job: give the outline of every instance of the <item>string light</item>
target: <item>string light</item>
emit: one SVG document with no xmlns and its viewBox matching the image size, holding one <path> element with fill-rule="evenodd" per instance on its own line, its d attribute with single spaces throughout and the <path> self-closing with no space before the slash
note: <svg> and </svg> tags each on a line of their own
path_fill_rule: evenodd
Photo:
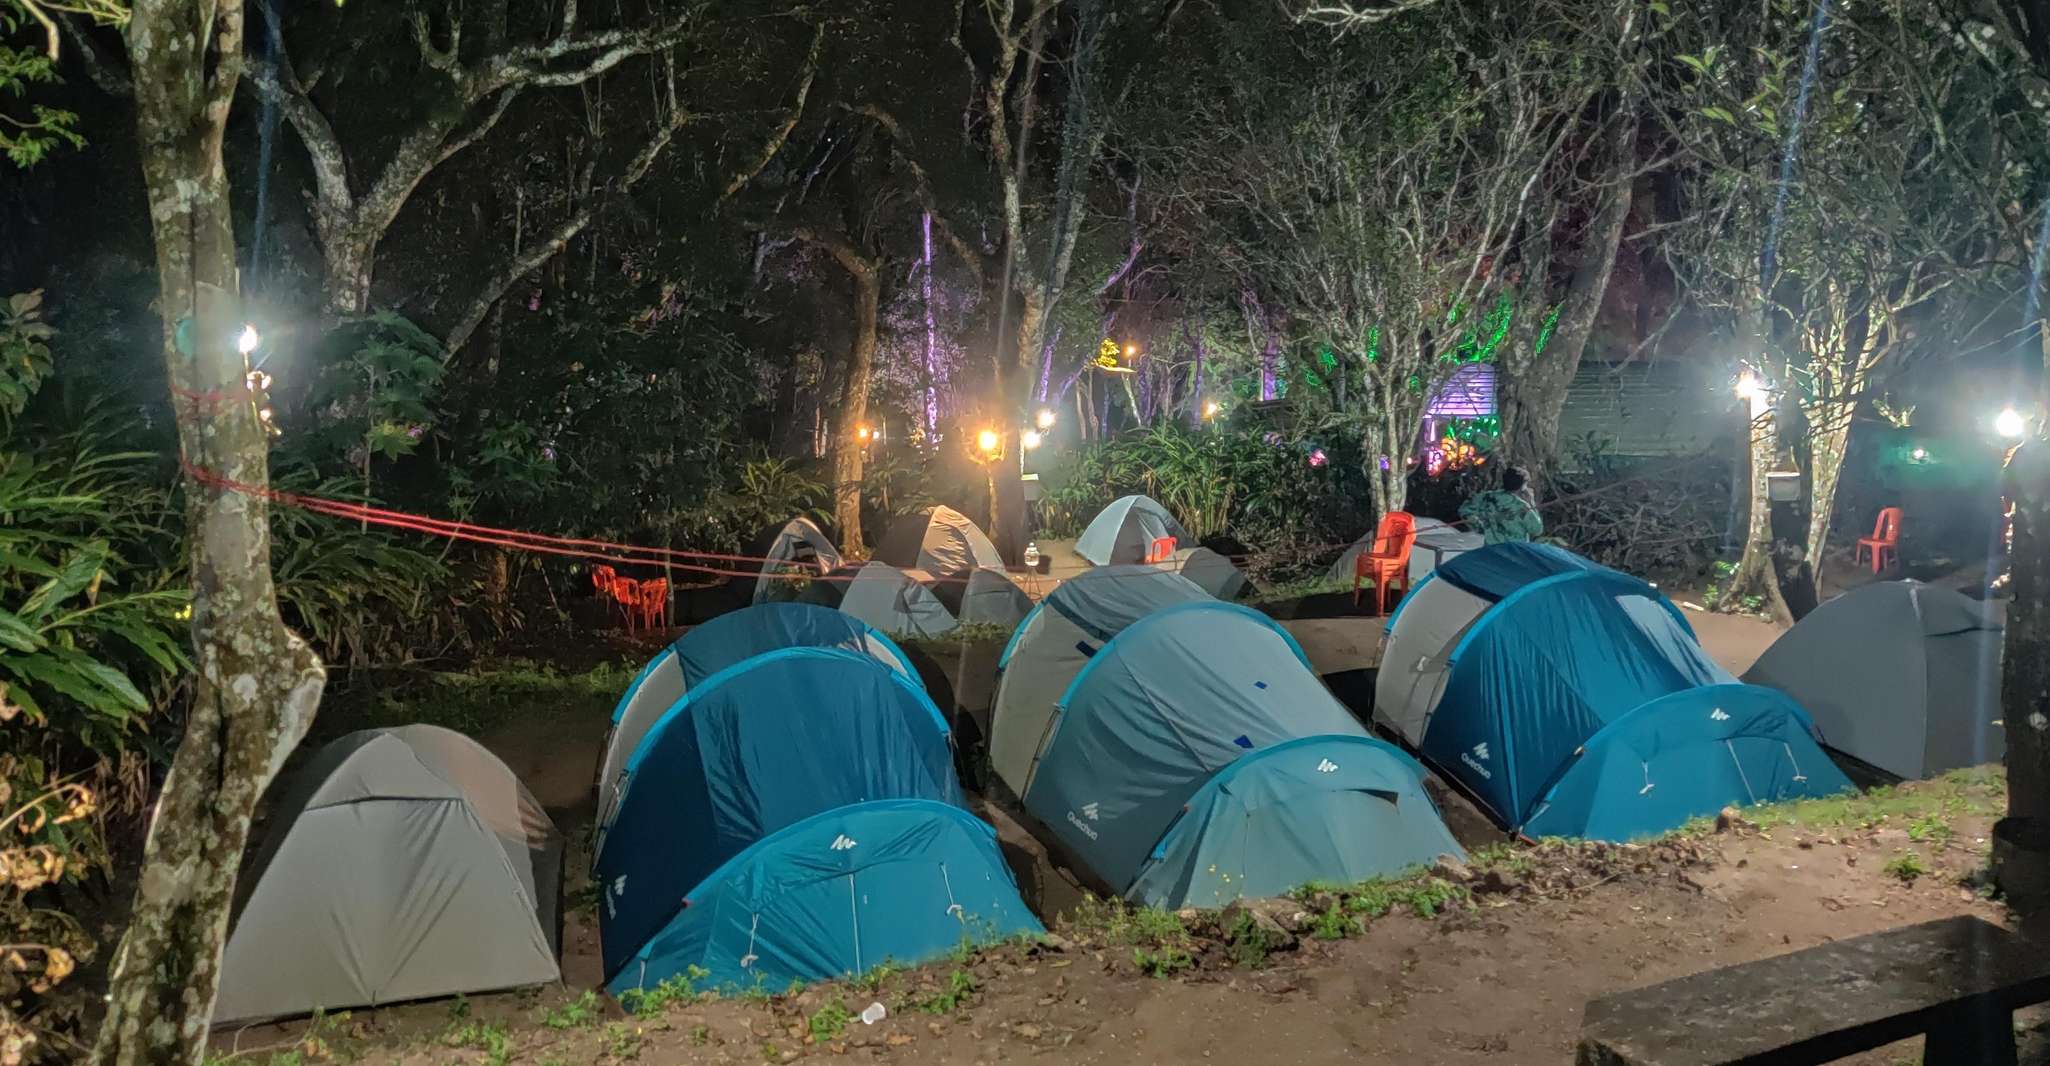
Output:
<svg viewBox="0 0 2050 1066">
<path fill-rule="evenodd" d="M 1036 424 L 1039 430 L 1044 431 L 1049 430 L 1056 424 L 1056 416 L 1054 411 L 1049 408 L 1042 408 L 1036 416 Z"/>
<path fill-rule="evenodd" d="M 983 452 L 994 454 L 999 448 L 1001 441 L 1000 435 L 993 430 L 985 429 L 977 434 L 977 445 Z"/>
<path fill-rule="evenodd" d="M 247 356 L 256 350 L 261 344 L 261 337 L 253 324 L 245 324 L 240 333 L 237 340 L 237 348 L 240 354 Z"/>
<path fill-rule="evenodd" d="M 1042 434 L 1033 430 L 1027 430 L 1021 436 L 1021 443 L 1024 448 L 1029 450 L 1038 448 L 1043 442 Z"/>
<path fill-rule="evenodd" d="M 252 370 L 245 376 L 245 384 L 249 391 L 259 393 L 267 392 L 271 388 L 272 378 L 268 373 L 260 370 Z"/>
<path fill-rule="evenodd" d="M 1202 413 L 1203 418 L 1207 420 L 1216 418 L 1223 408 L 1217 401 L 1212 400 L 1205 403 Z"/>
<path fill-rule="evenodd" d="M 862 441 L 866 442 L 872 439 L 873 433 L 871 429 L 864 425 L 857 428 L 857 437 Z"/>
<path fill-rule="evenodd" d="M 2001 437 L 2013 440 L 2020 440 L 2026 434 L 2026 420 L 2016 409 L 2009 407 L 1999 412 L 1994 419 L 1994 429 Z"/>
</svg>

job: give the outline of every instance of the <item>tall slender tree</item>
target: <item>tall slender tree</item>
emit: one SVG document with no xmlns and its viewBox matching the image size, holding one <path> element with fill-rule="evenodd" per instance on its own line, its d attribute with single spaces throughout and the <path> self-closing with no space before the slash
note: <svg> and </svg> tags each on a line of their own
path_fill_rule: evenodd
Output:
<svg viewBox="0 0 2050 1066">
<path fill-rule="evenodd" d="M 242 322 L 223 141 L 243 65 L 243 11 L 240 0 L 138 0 L 127 30 L 143 168 L 157 253 L 164 356 L 171 384 L 186 482 L 196 684 L 181 740 L 151 824 L 130 924 L 112 962 L 107 1008 L 93 1060 L 106 1066 L 200 1062 L 205 1048 L 236 877 L 258 799 L 313 720 L 326 675 L 317 657 L 280 617 L 272 576 L 266 501 L 268 436 L 246 384 L 247 363 L 237 344 Z"/>
</svg>

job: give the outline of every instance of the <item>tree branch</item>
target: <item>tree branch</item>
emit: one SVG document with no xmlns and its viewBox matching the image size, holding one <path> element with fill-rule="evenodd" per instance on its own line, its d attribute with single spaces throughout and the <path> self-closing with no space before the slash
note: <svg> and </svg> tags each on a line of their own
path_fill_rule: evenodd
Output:
<svg viewBox="0 0 2050 1066">
<path fill-rule="evenodd" d="M 733 176 L 718 198 L 721 203 L 731 198 L 756 177 L 784 147 L 803 114 L 817 72 L 825 35 L 825 26 L 823 22 L 816 26 L 795 97 L 783 120 L 771 133 L 760 152 L 749 164 Z"/>
<path fill-rule="evenodd" d="M 522 250 L 483 286 L 448 333 L 444 343 L 451 362 L 488 315 L 492 307 L 519 278 L 540 267 L 561 251 L 590 225 L 601 207 L 603 198 L 596 198 L 586 204 L 538 242 Z M 690 123 L 690 116 L 675 110 L 622 171 L 613 192 L 623 194 L 647 173 L 678 132 Z"/>
</svg>

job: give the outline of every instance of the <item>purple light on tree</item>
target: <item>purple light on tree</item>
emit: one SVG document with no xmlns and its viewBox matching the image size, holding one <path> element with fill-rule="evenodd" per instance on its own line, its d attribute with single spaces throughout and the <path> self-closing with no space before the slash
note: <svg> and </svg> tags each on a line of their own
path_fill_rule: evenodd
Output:
<svg viewBox="0 0 2050 1066">
<path fill-rule="evenodd" d="M 933 220 L 928 211 L 922 216 L 923 239 L 923 255 L 922 300 L 925 320 L 926 340 L 923 370 L 923 407 L 927 440 L 937 439 L 938 403 L 936 386 L 938 334 L 937 321 L 933 306 L 934 266 Z"/>
</svg>

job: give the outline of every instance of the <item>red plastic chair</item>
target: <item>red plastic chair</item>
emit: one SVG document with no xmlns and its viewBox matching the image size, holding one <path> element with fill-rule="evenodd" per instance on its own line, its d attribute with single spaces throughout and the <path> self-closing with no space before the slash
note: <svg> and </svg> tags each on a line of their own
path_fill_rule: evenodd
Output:
<svg viewBox="0 0 2050 1066">
<path fill-rule="evenodd" d="M 1172 558 L 1177 547 L 1177 539 L 1172 536 L 1162 536 L 1154 539 L 1150 544 L 1144 559 L 1146 564 L 1155 564 L 1165 562 Z"/>
<path fill-rule="evenodd" d="M 591 577 L 596 593 L 601 596 L 610 596 L 612 585 L 617 576 L 615 569 L 609 566 L 600 565 L 591 568 Z"/>
<path fill-rule="evenodd" d="M 636 613 L 640 597 L 640 581 L 627 577 L 615 577 L 610 588 L 611 595 L 617 606 L 622 610 L 629 633 L 636 632 Z"/>
<path fill-rule="evenodd" d="M 1869 550 L 1871 557 L 1871 569 L 1876 576 L 1886 568 L 1888 556 L 1894 565 L 1899 565 L 1898 545 L 1903 513 L 1900 507 L 1886 507 L 1879 511 L 1872 535 L 1858 540 L 1854 555 L 1854 562 L 1861 561 Z"/>
<path fill-rule="evenodd" d="M 651 630 L 657 628 L 657 622 L 665 630 L 668 626 L 668 603 L 669 583 L 666 578 L 646 581 L 640 585 L 637 606 L 642 627 Z"/>
<path fill-rule="evenodd" d="M 1376 592 L 1376 615 L 1385 614 L 1388 606 L 1387 593 L 1399 583 L 1405 596 L 1409 590 L 1409 563 L 1415 537 L 1415 518 L 1407 512 L 1390 512 L 1382 517 L 1371 551 L 1361 552 L 1355 562 L 1354 606 L 1359 606 L 1363 582 L 1372 579 Z"/>
</svg>

